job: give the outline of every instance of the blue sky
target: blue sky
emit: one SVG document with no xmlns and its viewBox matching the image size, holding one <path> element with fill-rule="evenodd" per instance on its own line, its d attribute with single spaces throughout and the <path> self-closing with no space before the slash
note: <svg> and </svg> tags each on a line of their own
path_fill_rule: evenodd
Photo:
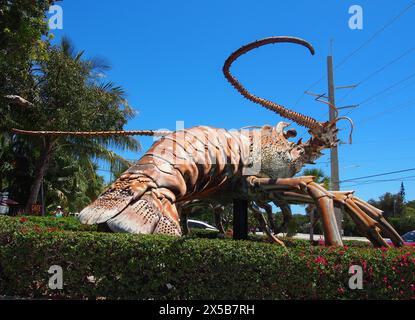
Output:
<svg viewBox="0 0 415 320">
<path fill-rule="evenodd" d="M 415 42 L 414 37 L 415 5 L 392 23 L 387 24 L 413 1 L 406 0 L 386 1 L 341 0 L 297 1 L 248 1 L 244 0 L 176 1 L 126 1 L 73 0 L 59 3 L 63 8 L 63 30 L 53 30 L 57 40 L 63 35 L 69 36 L 77 48 L 85 50 L 87 55 L 103 57 L 113 66 L 106 79 L 125 87 L 130 104 L 138 111 L 137 117 L 128 123 L 127 129 L 174 129 L 177 120 L 184 121 L 186 127 L 206 125 L 231 129 L 251 125 L 275 124 L 283 118 L 243 99 L 225 80 L 221 71 L 223 63 L 229 54 L 244 44 L 260 38 L 277 35 L 290 35 L 303 38 L 312 43 L 317 55 L 311 56 L 303 47 L 287 44 L 263 47 L 243 57 L 235 63 L 232 71 L 251 92 L 321 120 L 327 119 L 327 106 L 302 93 L 320 79 L 310 90 L 317 93 L 327 93 L 326 62 L 330 39 L 333 39 L 333 53 L 335 66 L 361 45 L 367 43 L 335 70 L 335 85 L 340 86 L 359 83 L 376 71 L 381 70 L 350 92 L 344 89 L 336 91 L 337 107 L 362 103 L 359 108 L 342 110 L 341 114 L 348 114 L 356 122 L 352 145 L 344 144 L 339 148 L 340 166 L 340 180 L 411 168 L 415 167 L 414 133 L 415 79 Z M 405 184 L 407 199 L 415 199 L 415 170 L 403 173 L 343 183 L 342 190 L 356 189 L 358 195 L 365 199 L 377 197 L 387 191 L 398 192 L 402 180 Z M 347 10 L 353 5 L 360 5 L 363 9 L 363 30 L 351 30 L 348 25 L 350 15 Z M 329 173 L 329 151 L 319 159 L 316 166 Z M 151 145 L 153 139 L 139 137 L 144 151 Z M 346 121 L 339 126 L 346 128 L 341 133 L 342 140 L 347 140 L 348 126 Z M 125 152 L 124 156 L 129 159 L 138 159 L 142 153 L 136 154 Z M 304 135 L 304 129 L 298 127 L 299 136 Z M 377 181 L 386 179 L 397 179 L 389 182 Z M 377 36 L 366 42 L 381 29 Z"/>
</svg>

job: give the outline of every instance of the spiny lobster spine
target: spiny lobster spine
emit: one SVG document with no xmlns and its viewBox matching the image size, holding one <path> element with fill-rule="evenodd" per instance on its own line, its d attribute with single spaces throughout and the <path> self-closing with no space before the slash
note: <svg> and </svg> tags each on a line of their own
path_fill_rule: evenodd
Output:
<svg viewBox="0 0 415 320">
<path fill-rule="evenodd" d="M 283 37 L 270 37 L 255 41 L 243 46 L 230 55 L 223 65 L 223 72 L 226 78 L 237 91 L 247 99 L 281 115 L 281 116 L 291 120 L 304 127 L 311 129 L 320 127 L 321 125 L 318 121 L 310 117 L 288 109 L 278 104 L 249 93 L 247 89 L 230 73 L 230 68 L 233 62 L 242 55 L 254 49 L 264 45 L 285 42 L 296 43 L 307 47 L 314 56 L 314 49 L 309 43 L 302 39 L 293 37 L 281 36 Z"/>
</svg>

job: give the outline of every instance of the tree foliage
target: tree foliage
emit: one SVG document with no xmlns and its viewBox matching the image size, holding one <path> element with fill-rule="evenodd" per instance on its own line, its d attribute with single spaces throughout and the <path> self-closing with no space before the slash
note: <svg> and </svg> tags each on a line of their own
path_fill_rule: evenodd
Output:
<svg viewBox="0 0 415 320">
<path fill-rule="evenodd" d="M 314 176 L 317 183 L 321 184 L 327 189 L 329 189 L 330 181 L 330 179 L 325 173 L 322 169 L 314 168 L 310 169 L 304 169 L 302 173 L 301 172 L 301 176 Z"/>
<path fill-rule="evenodd" d="M 98 164 L 106 163 L 111 170 L 120 173 L 130 164 L 112 150 L 139 150 L 139 143 L 133 138 L 121 136 L 94 139 L 75 137 L 35 137 L 10 134 L 10 128 L 41 130 L 91 131 L 122 130 L 127 121 L 134 116 L 134 110 L 128 105 L 124 89 L 105 79 L 109 66 L 101 60 L 85 57 L 84 51 L 78 51 L 66 37 L 57 45 L 51 45 L 46 23 L 46 10 L 54 1 L 17 0 L 13 1 L 0 0 L 0 129 L 2 133 L 0 140 L 0 190 L 8 190 L 11 197 L 21 203 L 26 203 L 27 209 L 36 201 L 43 182 L 47 203 L 52 205 L 63 204 L 69 209 L 78 211 L 97 196 L 105 186 L 103 180 L 97 173 Z M 17 101 L 10 101 L 10 96 L 19 97 Z M 19 103 L 20 96 L 26 103 Z"/>
<path fill-rule="evenodd" d="M 402 216 L 405 212 L 405 208 L 404 195 L 400 192 L 394 194 L 390 192 L 386 192 L 386 193 L 380 196 L 378 200 L 370 199 L 368 202 L 372 205 L 384 211 L 384 214 L 386 217 L 391 216 Z"/>
<path fill-rule="evenodd" d="M 42 41 L 42 36 L 46 36 L 48 32 L 45 17 L 46 9 L 54 2 L 49 0 L 15 0 L 11 1 L 7 0 L 0 0 L 0 125 L 3 130 L 7 119 L 6 116 L 10 110 L 10 107 L 5 99 L 5 95 L 18 93 L 21 96 L 30 98 L 33 85 L 32 68 L 34 60 L 41 59 L 45 54 L 45 49 L 47 42 Z"/>
</svg>

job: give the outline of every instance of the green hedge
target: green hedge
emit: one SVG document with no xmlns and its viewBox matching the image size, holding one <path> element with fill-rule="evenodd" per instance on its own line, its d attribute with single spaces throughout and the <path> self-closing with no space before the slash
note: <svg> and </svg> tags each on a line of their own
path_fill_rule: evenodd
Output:
<svg viewBox="0 0 415 320">
<path fill-rule="evenodd" d="M 415 230 L 415 217 L 408 215 L 409 216 L 390 217 L 386 217 L 387 220 L 394 228 L 400 235 L 402 235 L 410 231 Z M 349 216 L 345 216 L 343 225 L 344 231 L 344 236 L 362 236 L 357 227 L 357 226 Z M 321 232 L 321 228 L 317 231 L 315 233 Z"/>
<path fill-rule="evenodd" d="M 415 250 L 411 248 L 393 249 L 312 247 L 301 241 L 285 250 L 278 246 L 257 241 L 237 241 L 188 237 L 181 238 L 149 235 L 113 234 L 93 232 L 71 232 L 39 226 L 29 220 L 0 217 L 0 295 L 12 295 L 24 297 L 134 299 L 415 299 Z M 349 275 L 348 267 L 359 263 L 364 269 L 364 290 L 352 290 L 348 288 Z M 51 265 L 59 265 L 63 268 L 64 290 L 50 290 L 47 285 L 50 276 L 47 272 Z"/>
<path fill-rule="evenodd" d="M 7 217 L 13 219 L 18 219 L 19 221 L 32 223 L 34 226 L 38 226 L 44 228 L 56 229 L 70 231 L 97 231 L 97 225 L 82 225 L 76 217 L 70 217 L 40 216 L 32 216 L 26 215 L 28 216 L 11 217 Z"/>
<path fill-rule="evenodd" d="M 410 231 L 415 230 L 415 217 L 413 216 L 404 216 L 402 217 L 392 217 L 388 218 L 388 220 L 398 233 L 403 234 L 404 234 Z"/>
</svg>

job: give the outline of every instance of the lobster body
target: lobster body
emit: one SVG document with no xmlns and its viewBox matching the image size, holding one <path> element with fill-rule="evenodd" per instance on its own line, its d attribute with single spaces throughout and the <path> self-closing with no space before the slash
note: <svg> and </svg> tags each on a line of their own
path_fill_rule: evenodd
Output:
<svg viewBox="0 0 415 320">
<path fill-rule="evenodd" d="M 80 215 L 81 222 L 90 224 L 105 223 L 114 231 L 137 232 L 155 232 L 159 222 L 165 223 L 166 217 L 171 228 L 170 233 L 177 234 L 181 230 L 172 226 L 178 226 L 177 206 L 187 201 L 207 199 L 227 203 L 236 198 L 254 200 L 246 185 L 245 177 L 254 175 L 258 177 L 285 178 L 294 176 L 306 162 L 311 160 L 305 148 L 306 144 L 300 143 L 296 144 L 287 140 L 286 123 L 280 122 L 276 127 L 264 126 L 257 130 L 249 130 L 231 131 L 203 126 L 177 131 L 163 137 L 154 143 L 151 148 L 106 191 L 93 203 L 83 210 Z"/>
</svg>

